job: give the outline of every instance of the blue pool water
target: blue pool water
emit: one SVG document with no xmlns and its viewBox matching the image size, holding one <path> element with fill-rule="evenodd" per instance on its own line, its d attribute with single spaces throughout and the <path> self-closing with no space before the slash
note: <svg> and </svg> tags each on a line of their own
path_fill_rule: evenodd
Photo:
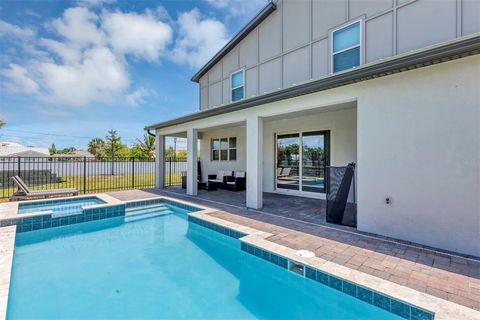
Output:
<svg viewBox="0 0 480 320">
<path fill-rule="evenodd" d="M 79 198 L 74 198 L 51 200 L 27 203 L 19 203 L 18 213 L 25 213 L 38 212 L 52 210 L 53 212 L 52 216 L 61 216 L 73 214 L 78 214 L 82 212 L 82 206 L 101 204 L 106 203 L 100 199 L 96 197 L 83 197 Z"/>
<path fill-rule="evenodd" d="M 161 213 L 148 219 L 115 218 L 17 234 L 14 255 L 7 319 L 112 318 L 227 319 L 397 319 L 395 315 L 323 285 L 299 276 L 240 250 L 240 241 L 187 221 L 186 211 L 163 203 L 158 209 L 149 208 L 149 214 L 156 212 Z"/>
</svg>

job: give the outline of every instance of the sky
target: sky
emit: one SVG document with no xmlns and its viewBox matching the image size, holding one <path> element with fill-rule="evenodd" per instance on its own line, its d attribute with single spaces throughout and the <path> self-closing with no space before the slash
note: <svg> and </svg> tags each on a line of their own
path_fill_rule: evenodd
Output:
<svg viewBox="0 0 480 320">
<path fill-rule="evenodd" d="M 59 148 L 73 147 L 84 150 L 89 140 L 96 137 L 104 138 L 110 128 L 117 130 L 125 144 L 130 145 L 144 134 L 143 126 L 198 111 L 198 84 L 189 81 L 193 74 L 205 63 L 266 4 L 268 0 L 191 0 L 145 1 L 107 0 L 49 1 L 1 0 L 0 5 L 0 116 L 7 124 L 0 132 L 0 141 L 11 141 L 31 146 L 48 147 L 53 143 Z"/>
</svg>

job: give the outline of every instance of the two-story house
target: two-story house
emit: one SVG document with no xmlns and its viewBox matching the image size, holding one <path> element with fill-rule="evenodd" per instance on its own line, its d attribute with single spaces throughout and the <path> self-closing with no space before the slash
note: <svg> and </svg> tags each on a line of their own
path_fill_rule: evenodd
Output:
<svg viewBox="0 0 480 320">
<path fill-rule="evenodd" d="M 147 126 L 145 130 L 155 130 L 157 142 L 157 187 L 163 187 L 164 136 L 185 136 L 188 141 L 187 194 L 197 194 L 197 140 L 204 178 L 220 169 L 245 171 L 247 175 L 246 202 L 249 208 L 262 208 L 263 192 L 325 198 L 324 167 L 356 163 L 357 218 L 359 230 L 473 255 L 480 256 L 480 54 L 480 0 L 326 0 L 278 0 L 269 3 L 209 61 L 191 79 L 199 84 L 200 107 L 198 112 Z"/>
</svg>

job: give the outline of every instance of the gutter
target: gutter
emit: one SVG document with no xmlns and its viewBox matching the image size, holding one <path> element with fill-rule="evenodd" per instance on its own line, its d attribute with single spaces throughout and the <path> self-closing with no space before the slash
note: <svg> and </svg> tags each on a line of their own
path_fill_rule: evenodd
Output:
<svg viewBox="0 0 480 320">
<path fill-rule="evenodd" d="M 189 114 L 181 117 L 150 125 L 145 127 L 145 130 L 157 129 L 167 127 L 226 113 L 240 110 L 264 104 L 308 94 L 358 82 L 364 81 L 396 73 L 410 70 L 439 63 L 456 59 L 480 53 L 480 33 L 478 32 L 471 35 L 422 49 L 395 56 L 387 59 L 372 63 L 366 64 L 348 71 L 328 75 L 318 79 L 312 80 L 290 87 L 225 105 Z"/>
</svg>

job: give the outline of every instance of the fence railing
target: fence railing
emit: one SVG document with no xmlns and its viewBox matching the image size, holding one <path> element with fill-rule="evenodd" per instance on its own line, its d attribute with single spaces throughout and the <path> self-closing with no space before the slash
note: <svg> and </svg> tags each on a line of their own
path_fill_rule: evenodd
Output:
<svg viewBox="0 0 480 320">
<path fill-rule="evenodd" d="M 59 158 L 55 157 L 5 157 L 0 159 L 0 198 L 9 198 L 16 190 L 11 177 L 18 174 L 31 190 L 37 190 L 67 188 L 75 188 L 81 193 L 88 193 L 143 188 L 153 188 L 155 184 L 155 159 L 123 158 L 118 157 L 112 158 L 74 157 Z"/>
<path fill-rule="evenodd" d="M 181 185 L 182 181 L 182 176 L 187 170 L 187 157 L 165 157 L 164 164 L 164 185 L 166 186 Z"/>
</svg>

